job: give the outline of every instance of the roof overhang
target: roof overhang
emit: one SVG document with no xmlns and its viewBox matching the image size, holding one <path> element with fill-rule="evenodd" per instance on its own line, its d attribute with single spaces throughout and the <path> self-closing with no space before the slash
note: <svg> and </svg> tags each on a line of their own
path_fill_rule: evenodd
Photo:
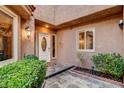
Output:
<svg viewBox="0 0 124 93">
<path fill-rule="evenodd" d="M 35 25 L 38 26 L 46 27 L 46 25 L 49 26 L 49 29 L 54 30 L 56 30 L 56 26 L 47 22 L 42 21 L 37 19 L 35 19 Z"/>
<path fill-rule="evenodd" d="M 33 10 L 34 12 L 35 8 L 33 5 L 6 5 L 6 7 L 7 7 L 14 12 L 19 15 L 24 19 L 28 19 L 29 17 L 33 15 Z"/>
<path fill-rule="evenodd" d="M 44 22 L 40 20 L 37 20 L 36 18 L 36 25 L 45 26 L 45 25 L 49 25 L 50 27 L 51 28 L 55 30 L 65 29 L 66 28 L 78 26 L 83 25 L 85 25 L 89 23 L 94 22 L 101 20 L 103 20 L 108 17 L 109 18 L 111 16 L 120 14 L 124 15 L 122 14 L 123 12 L 123 6 L 122 5 L 119 5 L 112 7 L 104 10 L 93 13 L 89 15 L 83 16 L 79 18 L 66 22 L 58 25 L 54 25 L 46 22 Z"/>
</svg>

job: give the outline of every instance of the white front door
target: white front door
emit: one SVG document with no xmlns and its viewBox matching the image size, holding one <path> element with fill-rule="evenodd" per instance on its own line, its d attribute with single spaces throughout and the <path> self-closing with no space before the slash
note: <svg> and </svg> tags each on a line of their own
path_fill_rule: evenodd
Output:
<svg viewBox="0 0 124 93">
<path fill-rule="evenodd" d="M 45 61 L 50 62 L 50 35 L 48 34 L 43 33 L 39 33 L 39 59 L 42 60 L 47 60 Z"/>
</svg>

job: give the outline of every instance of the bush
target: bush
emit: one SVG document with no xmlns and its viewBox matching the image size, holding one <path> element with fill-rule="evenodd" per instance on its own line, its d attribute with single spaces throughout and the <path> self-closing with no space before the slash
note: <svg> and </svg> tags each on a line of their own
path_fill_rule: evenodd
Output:
<svg viewBox="0 0 124 93">
<path fill-rule="evenodd" d="M 9 64 L 1 68 L 0 69 L 0 88 L 28 88 L 41 87 L 42 84 L 44 80 L 46 73 L 46 62 L 43 62 L 39 60 L 30 60 L 30 63 L 29 60 L 21 60 L 23 61 L 18 61 L 11 64 Z"/>
<path fill-rule="evenodd" d="M 121 78 L 124 73 L 123 74 L 124 70 L 124 61 L 122 57 L 121 58 L 120 54 L 112 53 L 114 54 L 102 54 L 94 55 L 92 58 L 93 61 L 96 67 L 96 69 L 102 72 L 113 75 L 114 77 L 118 79 L 119 78 Z"/>
<path fill-rule="evenodd" d="M 39 58 L 37 56 L 33 55 L 28 55 L 23 58 L 26 60 L 38 60 Z"/>
</svg>

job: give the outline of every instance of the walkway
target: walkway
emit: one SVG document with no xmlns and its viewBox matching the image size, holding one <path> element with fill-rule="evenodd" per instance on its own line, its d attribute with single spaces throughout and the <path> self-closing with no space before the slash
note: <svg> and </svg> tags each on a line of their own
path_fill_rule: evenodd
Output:
<svg viewBox="0 0 124 93">
<path fill-rule="evenodd" d="M 94 78 L 89 77 L 84 75 L 79 75 L 79 74 L 68 71 L 67 71 L 65 72 L 64 72 L 55 76 L 52 77 L 46 80 L 45 88 L 121 88 L 121 86 L 115 85 L 104 81 L 98 80 Z"/>
</svg>

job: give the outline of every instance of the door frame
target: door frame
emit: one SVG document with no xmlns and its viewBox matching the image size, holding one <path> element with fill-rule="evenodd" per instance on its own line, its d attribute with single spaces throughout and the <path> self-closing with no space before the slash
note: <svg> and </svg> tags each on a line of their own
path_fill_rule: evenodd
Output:
<svg viewBox="0 0 124 93">
<path fill-rule="evenodd" d="M 50 58 L 48 62 L 51 62 L 51 41 L 50 34 L 48 33 L 39 32 L 38 39 L 38 56 L 40 59 L 40 54 L 39 56 L 40 52 L 39 54 L 40 50 L 39 47 L 40 49 L 39 45 L 40 47 L 39 41 L 40 43 L 39 39 L 41 35 L 48 35 L 50 40 L 49 39 L 50 44 L 49 42 L 50 46 L 49 44 L 50 48 L 50 52 L 49 50 L 50 54 L 49 52 L 49 58 Z"/>
</svg>

